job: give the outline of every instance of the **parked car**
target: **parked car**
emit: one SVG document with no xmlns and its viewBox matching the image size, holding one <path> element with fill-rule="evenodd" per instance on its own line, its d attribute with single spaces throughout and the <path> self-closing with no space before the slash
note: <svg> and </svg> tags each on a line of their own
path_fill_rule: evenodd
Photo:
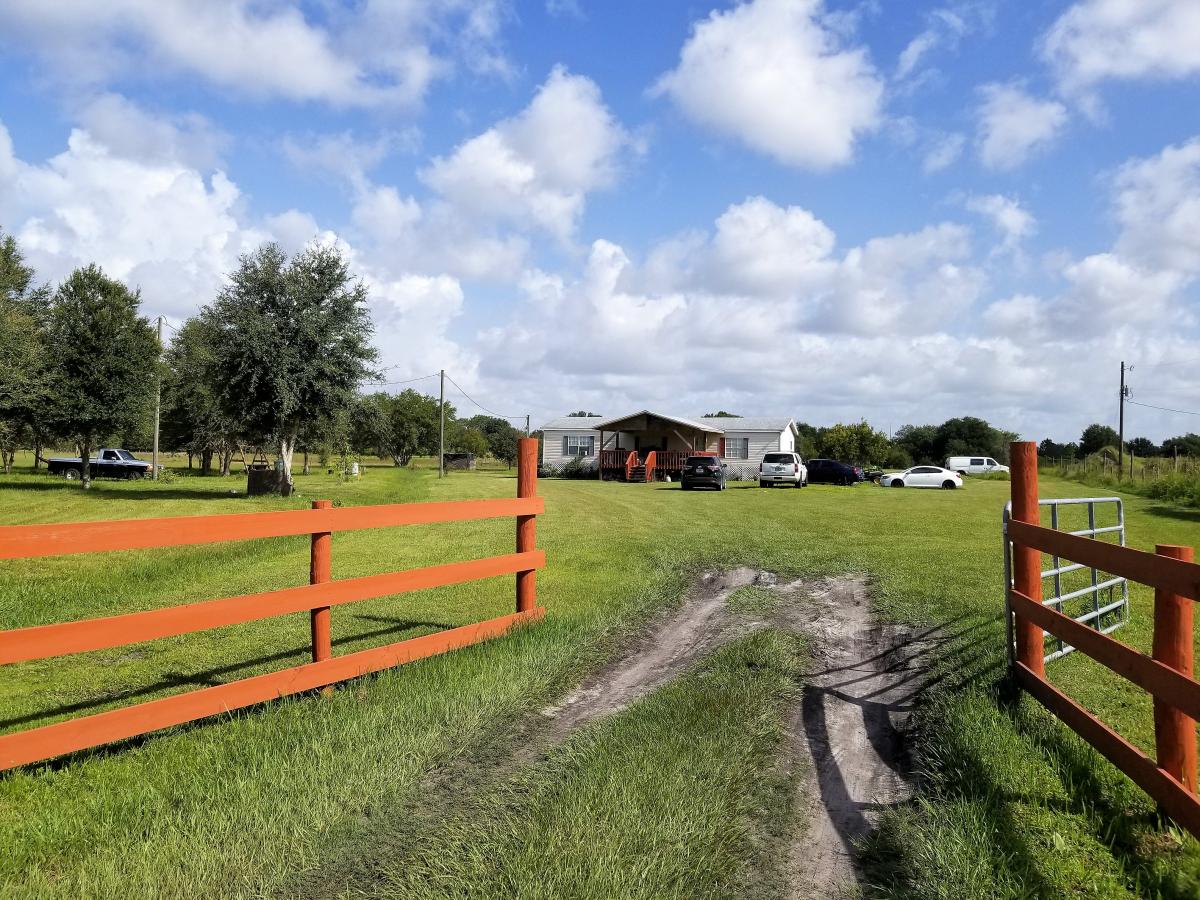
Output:
<svg viewBox="0 0 1200 900">
<path fill-rule="evenodd" d="M 135 479 L 149 477 L 152 469 L 152 463 L 139 460 L 127 450 L 116 448 L 102 448 L 89 464 L 89 476 L 94 477 L 105 477 Z M 53 457 L 47 460 L 47 469 L 50 474 L 62 475 L 68 480 L 78 480 L 82 474 L 82 457 Z"/>
<path fill-rule="evenodd" d="M 990 472 L 1009 472 L 1009 467 L 1001 464 L 992 458 L 983 456 L 955 456 L 947 459 L 944 467 L 961 475 L 969 475 L 984 474 Z"/>
<path fill-rule="evenodd" d="M 794 487 L 806 487 L 808 483 L 807 468 L 799 454 L 792 452 L 770 452 L 765 454 L 759 468 L 759 487 L 766 487 L 782 484 Z"/>
<path fill-rule="evenodd" d="M 696 487 L 709 487 L 719 490 L 725 490 L 727 466 L 718 456 L 704 455 L 686 457 L 681 473 L 681 490 L 690 490 Z"/>
<path fill-rule="evenodd" d="M 901 488 L 906 487 L 924 487 L 950 489 L 955 489 L 961 487 L 963 483 L 962 478 L 958 473 L 944 468 L 933 466 L 914 466 L 901 472 L 884 474 L 879 482 L 881 486 Z"/>
<path fill-rule="evenodd" d="M 807 466 L 807 475 L 809 483 L 824 483 L 844 485 L 855 485 L 861 480 L 859 473 L 853 466 L 832 459 L 809 459 Z"/>
<path fill-rule="evenodd" d="M 872 468 L 863 470 L 863 479 L 870 482 L 878 483 L 881 477 L 885 474 L 884 470 L 875 468 Z"/>
</svg>

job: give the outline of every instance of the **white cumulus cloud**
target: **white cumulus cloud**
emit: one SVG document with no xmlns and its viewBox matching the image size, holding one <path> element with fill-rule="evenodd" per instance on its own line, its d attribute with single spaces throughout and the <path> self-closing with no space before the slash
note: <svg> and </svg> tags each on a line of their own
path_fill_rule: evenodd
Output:
<svg viewBox="0 0 1200 900">
<path fill-rule="evenodd" d="M 628 135 L 603 102 L 599 88 L 591 80 L 556 67 L 526 109 L 460 145 L 450 156 L 436 158 L 421 174 L 422 180 L 464 214 L 536 226 L 565 241 L 571 236 L 583 212 L 587 194 L 612 185 L 617 172 L 620 153 L 631 142 Z"/>
<path fill-rule="evenodd" d="M 840 37 L 822 23 L 823 4 L 818 0 L 753 0 L 726 11 L 716 11 L 696 25 L 682 49 L 678 66 L 659 80 L 654 92 L 669 96 L 689 118 L 792 166 L 824 170 L 850 161 L 857 139 L 880 126 L 883 88 L 865 47 L 843 47 Z"/>
<path fill-rule="evenodd" d="M 1200 274 L 1200 136 L 1181 144 L 1169 146 L 1153 157 L 1129 161 L 1118 172 L 1115 182 L 1115 211 L 1123 230 L 1117 246 L 1124 254 L 1148 264 L 1195 275 Z"/>
<path fill-rule="evenodd" d="M 1041 39 L 1040 54 L 1055 70 L 1061 86 L 1068 92 L 1085 91 L 1106 80 L 1114 79 L 1178 78 L 1200 74 L 1200 4 L 1192 0 L 1085 0 L 1074 4 L 1059 17 Z"/>
<path fill-rule="evenodd" d="M 1047 148 L 1055 141 L 1067 123 L 1067 109 L 1058 101 L 1037 99 L 1018 85 L 993 83 L 981 87 L 982 102 L 979 112 L 978 146 L 980 159 L 987 168 L 1004 170 L 1018 167 L 1034 154 Z"/>
<path fill-rule="evenodd" d="M 506 74 L 509 66 L 497 44 L 506 6 L 497 0 L 443 0 L 439 2 L 394 3 L 371 0 L 340 10 L 328 10 L 324 18 L 308 17 L 296 5 L 239 0 L 109 0 L 98 4 L 87 0 L 12 0 L 0 5 L 0 40 L 14 52 L 36 52 L 45 62 L 45 76 L 75 86 L 105 85 L 121 78 L 138 77 L 158 83 L 169 77 L 193 77 L 240 96 L 322 102 L 338 106 L 412 105 L 421 100 L 434 79 L 447 75 L 458 61 L 474 71 Z"/>
</svg>

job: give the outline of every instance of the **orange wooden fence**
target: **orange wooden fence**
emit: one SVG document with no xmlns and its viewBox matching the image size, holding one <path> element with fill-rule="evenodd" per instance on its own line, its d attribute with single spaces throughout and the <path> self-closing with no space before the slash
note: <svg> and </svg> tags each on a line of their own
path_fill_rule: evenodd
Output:
<svg viewBox="0 0 1200 900">
<path fill-rule="evenodd" d="M 1016 681 L 1156 800 L 1161 809 L 1194 835 L 1200 838 L 1200 802 L 1197 798 L 1197 753 L 1196 720 L 1200 718 L 1200 684 L 1193 677 L 1193 603 L 1200 599 L 1200 566 L 1192 562 L 1192 548 L 1159 545 L 1155 554 L 1041 527 L 1039 517 L 1036 444 L 1021 442 L 1011 444 L 1012 518 L 1006 527 L 1013 546 L 1013 583 L 1008 596 L 1016 640 Z M 1150 657 L 1041 603 L 1042 552 L 1155 587 L 1153 649 Z M 1045 679 L 1043 633 L 1054 635 L 1153 695 L 1157 757 L 1151 758 Z"/>
<path fill-rule="evenodd" d="M 536 549 L 536 517 L 545 507 L 537 494 L 537 439 L 520 441 L 517 498 L 333 508 L 328 500 L 314 501 L 312 510 L 0 527 L 0 560 L 209 543 L 304 534 L 311 534 L 310 585 L 94 619 L 0 631 L 0 665 L 110 648 L 303 611 L 310 611 L 313 663 L 11 734 L 0 735 L 0 771 L 317 688 L 501 636 L 517 623 L 540 618 L 544 610 L 536 604 L 536 571 L 545 565 L 545 555 Z M 509 574 L 516 577 L 516 613 L 334 658 L 330 638 L 331 606 Z M 331 580 L 331 549 L 333 532 L 396 526 L 476 520 L 516 516 L 516 553 L 365 577 Z"/>
</svg>

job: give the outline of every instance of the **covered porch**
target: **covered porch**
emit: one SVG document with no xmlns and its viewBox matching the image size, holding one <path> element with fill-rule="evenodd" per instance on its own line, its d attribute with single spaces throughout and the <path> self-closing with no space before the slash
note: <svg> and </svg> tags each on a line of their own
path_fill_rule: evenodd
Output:
<svg viewBox="0 0 1200 900">
<path fill-rule="evenodd" d="M 644 410 L 634 414 L 606 421 L 593 426 L 599 433 L 598 478 L 639 482 L 678 478 L 689 455 L 720 455 L 723 430 L 703 420 L 692 420 Z"/>
</svg>

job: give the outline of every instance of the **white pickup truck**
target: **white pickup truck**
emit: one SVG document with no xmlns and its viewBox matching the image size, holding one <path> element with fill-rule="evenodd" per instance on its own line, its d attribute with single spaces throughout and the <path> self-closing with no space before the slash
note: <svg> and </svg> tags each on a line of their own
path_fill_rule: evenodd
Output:
<svg viewBox="0 0 1200 900">
<path fill-rule="evenodd" d="M 151 463 L 139 460 L 127 450 L 116 448 L 102 448 L 89 464 L 89 477 L 107 477 L 133 479 L 150 477 L 152 468 Z M 53 457 L 47 460 L 47 468 L 50 474 L 62 475 L 68 480 L 78 480 L 82 473 L 82 461 L 80 457 Z"/>
</svg>

